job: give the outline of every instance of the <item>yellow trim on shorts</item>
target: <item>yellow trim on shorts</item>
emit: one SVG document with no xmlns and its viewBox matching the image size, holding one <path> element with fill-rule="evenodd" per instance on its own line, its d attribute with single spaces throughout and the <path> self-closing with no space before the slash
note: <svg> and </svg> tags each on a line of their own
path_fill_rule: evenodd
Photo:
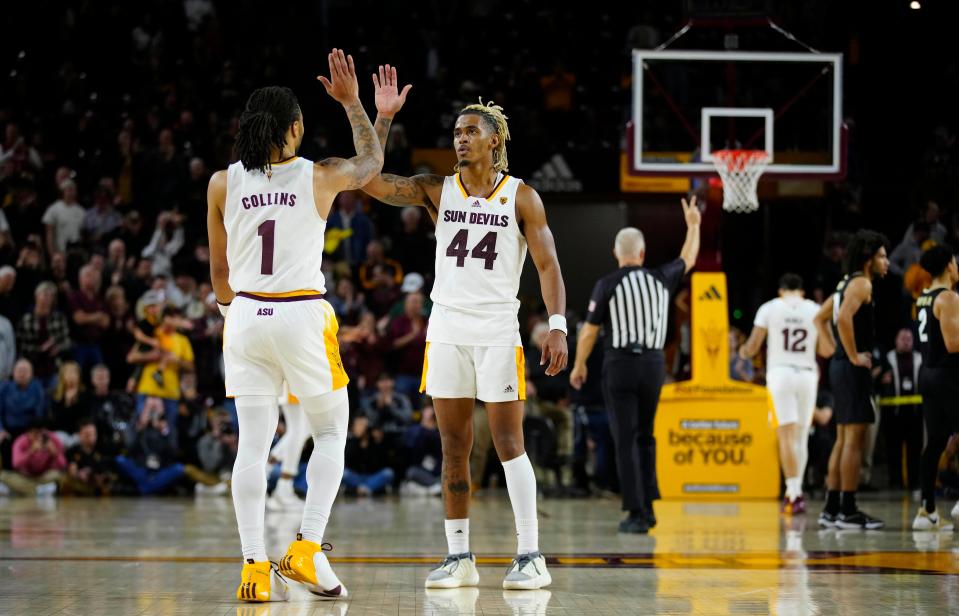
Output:
<svg viewBox="0 0 959 616">
<path fill-rule="evenodd" d="M 283 298 L 300 297 L 314 295 L 322 295 L 318 290 L 297 290 L 295 291 L 276 293 L 254 292 L 247 292 L 251 295 L 257 296 L 259 297 L 272 299 Z"/>
<path fill-rule="evenodd" d="M 518 382 L 518 400 L 522 401 L 526 401 L 526 390 L 525 367 L 525 354 L 522 346 L 516 346 L 516 363 Z"/>
<path fill-rule="evenodd" d="M 324 308 L 327 314 L 327 321 L 324 331 L 324 339 L 327 357 L 331 372 L 332 380 L 331 391 L 335 391 L 345 386 L 349 383 L 349 379 L 341 360 L 337 338 L 338 324 L 334 311 L 328 303 L 323 302 Z"/>
<path fill-rule="evenodd" d="M 287 404 L 292 405 L 296 405 L 300 404 L 300 402 L 298 398 L 291 393 L 288 393 L 287 398 Z"/>
<path fill-rule="evenodd" d="M 420 393 L 426 393 L 426 382 L 428 367 L 428 354 L 430 343 L 426 342 L 424 353 L 424 357 L 422 374 L 420 387 L 419 390 Z"/>
</svg>

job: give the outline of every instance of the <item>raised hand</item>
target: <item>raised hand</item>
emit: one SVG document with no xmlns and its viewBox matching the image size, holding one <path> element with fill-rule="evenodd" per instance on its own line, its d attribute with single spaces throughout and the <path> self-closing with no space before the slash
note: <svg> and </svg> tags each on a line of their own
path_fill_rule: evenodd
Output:
<svg viewBox="0 0 959 616">
<path fill-rule="evenodd" d="M 328 56 L 330 75 L 329 79 L 321 75 L 317 77 L 330 96 L 345 106 L 357 101 L 359 88 L 352 56 L 346 55 L 339 49 L 333 49 Z"/>
<path fill-rule="evenodd" d="M 391 118 L 398 113 L 406 101 L 406 97 L 413 85 L 408 84 L 399 92 L 396 68 L 387 64 L 378 66 L 378 74 L 372 74 L 374 86 L 376 108 L 379 115 Z"/>
<path fill-rule="evenodd" d="M 696 196 L 693 196 L 688 203 L 685 198 L 680 201 L 684 210 L 684 215 L 687 227 L 698 226 L 701 222 L 701 213 L 697 205 L 697 200 Z"/>
</svg>

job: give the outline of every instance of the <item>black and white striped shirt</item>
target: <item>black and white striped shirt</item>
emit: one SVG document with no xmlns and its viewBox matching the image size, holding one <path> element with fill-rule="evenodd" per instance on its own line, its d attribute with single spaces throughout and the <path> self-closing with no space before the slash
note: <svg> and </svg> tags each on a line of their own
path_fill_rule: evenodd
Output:
<svg viewBox="0 0 959 616">
<path fill-rule="evenodd" d="M 670 301 L 685 273 L 685 262 L 679 258 L 656 268 L 648 269 L 637 266 L 623 267 L 597 281 L 590 301 L 586 319 L 590 324 L 605 326 L 606 348 L 634 353 L 663 350 L 666 340 Z"/>
</svg>

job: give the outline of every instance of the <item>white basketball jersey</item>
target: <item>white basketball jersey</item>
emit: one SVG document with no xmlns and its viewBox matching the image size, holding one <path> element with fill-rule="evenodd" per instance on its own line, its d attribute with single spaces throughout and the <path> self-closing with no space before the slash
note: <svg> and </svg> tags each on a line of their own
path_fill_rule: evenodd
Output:
<svg viewBox="0 0 959 616">
<path fill-rule="evenodd" d="M 436 226 L 435 281 L 431 295 L 434 306 L 430 319 L 427 341 L 478 346 L 515 346 L 520 344 L 518 314 L 520 303 L 517 296 L 528 245 L 517 223 L 516 208 L 516 195 L 522 180 L 503 174 L 498 175 L 493 191 L 487 198 L 469 196 L 458 174 L 446 178 L 442 191 Z"/>
<path fill-rule="evenodd" d="M 768 367 L 779 366 L 789 366 L 801 368 L 816 369 L 816 347 L 818 334 L 815 326 L 814 319 L 820 308 L 815 302 L 796 296 L 776 298 L 763 304 L 756 313 L 754 324 L 767 330 L 767 363 Z"/>
<path fill-rule="evenodd" d="M 321 269 L 326 223 L 317 212 L 313 192 L 313 162 L 298 157 L 288 162 L 272 165 L 270 173 L 245 170 L 239 161 L 228 167 L 227 192 L 224 219 L 227 236 L 227 258 L 230 269 L 229 282 L 234 292 L 265 293 L 284 293 L 303 290 L 325 291 L 325 279 Z"/>
</svg>

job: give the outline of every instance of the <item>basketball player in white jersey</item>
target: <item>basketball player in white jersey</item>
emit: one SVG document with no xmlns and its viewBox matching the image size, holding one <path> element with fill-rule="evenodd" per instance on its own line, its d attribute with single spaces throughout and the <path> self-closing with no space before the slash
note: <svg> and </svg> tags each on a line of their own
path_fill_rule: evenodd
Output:
<svg viewBox="0 0 959 616">
<path fill-rule="evenodd" d="M 331 507 L 341 481 L 348 416 L 347 377 L 341 363 L 336 338 L 337 324 L 332 307 L 322 297 L 326 286 L 321 267 L 326 220 L 336 193 L 363 186 L 380 172 L 384 158 L 373 127 L 360 103 L 353 60 L 335 48 L 328 57 L 331 78 L 318 77 L 330 96 L 343 105 L 352 126 L 356 156 L 349 159 L 332 158 L 316 163 L 296 156 L 304 134 L 304 120 L 296 98 L 288 88 L 270 87 L 255 90 L 246 103 L 236 138 L 237 162 L 212 176 L 208 193 L 208 220 L 212 283 L 225 318 L 224 351 L 227 396 L 235 397 L 239 421 L 239 447 L 232 477 L 232 492 L 244 559 L 237 599 L 256 602 L 285 600 L 287 587 L 267 558 L 263 528 L 266 491 L 266 464 L 278 420 L 277 400 L 284 378 L 298 398 L 310 424 L 315 447 L 307 468 L 309 486 L 300 531 L 277 569 L 288 578 L 303 583 L 312 593 L 326 597 L 344 597 L 347 592 L 332 570 L 321 546 Z"/>
<path fill-rule="evenodd" d="M 443 477 L 448 557 L 427 577 L 427 588 L 449 588 L 478 585 L 475 557 L 469 550 L 470 451 L 472 444 L 472 416 L 476 398 L 486 403 L 493 442 L 504 469 L 518 536 L 518 552 L 502 583 L 505 589 L 538 589 L 552 582 L 539 549 L 535 474 L 524 449 L 522 425 L 525 395 L 525 360 L 519 332 L 517 292 L 528 246 L 539 275 L 543 298 L 549 313 L 550 330 L 539 361 L 550 361 L 546 373 L 552 377 L 566 368 L 567 356 L 564 285 L 543 204 L 536 191 L 507 173 L 508 124 L 501 108 L 491 103 L 469 105 L 458 114 L 453 133 L 458 173 L 452 176 L 420 175 L 408 178 L 383 173 L 362 189 L 373 197 L 395 206 L 425 206 L 436 224 L 436 277 L 431 297 L 434 304 L 428 327 L 422 389 L 432 397 L 443 444 Z M 390 122 L 405 100 L 409 86 L 389 104 L 377 105 L 377 134 L 385 148 Z M 397 91 L 396 70 L 385 66 L 373 77 L 375 85 Z"/>
<path fill-rule="evenodd" d="M 818 304 L 804 298 L 803 281 L 797 274 L 785 274 L 780 280 L 778 297 L 763 304 L 755 314 L 754 327 L 749 338 L 739 351 L 740 358 L 749 359 L 758 353 L 764 340 L 768 337 L 766 382 L 771 395 L 777 419 L 780 460 L 786 484 L 783 512 L 791 514 L 805 513 L 806 506 L 802 490 L 802 482 L 808 458 L 808 437 L 816 401 L 819 375 L 816 354 L 818 334 L 814 320 L 820 308 Z"/>
</svg>

